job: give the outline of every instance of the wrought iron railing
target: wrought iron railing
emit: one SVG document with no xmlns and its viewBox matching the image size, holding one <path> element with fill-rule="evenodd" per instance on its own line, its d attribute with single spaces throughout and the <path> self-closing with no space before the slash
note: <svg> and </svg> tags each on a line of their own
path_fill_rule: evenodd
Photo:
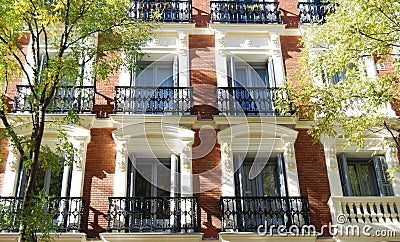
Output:
<svg viewBox="0 0 400 242">
<path fill-rule="evenodd" d="M 272 24 L 277 24 L 281 23 L 279 4 L 278 2 L 268 2 L 266 1 L 262 2 L 256 1 L 246 2 L 236 1 L 211 1 L 210 5 L 211 11 L 211 22 L 230 23 L 249 23 Z"/>
<path fill-rule="evenodd" d="M 50 198 L 45 204 L 43 208 L 43 213 L 50 215 L 52 224 L 51 225 L 45 224 L 39 224 L 35 225 L 39 233 L 41 230 L 41 226 L 49 228 L 56 232 L 63 232 L 82 231 L 83 210 L 85 205 L 83 197 L 60 197 L 58 198 Z M 0 232 L 17 232 L 19 229 L 22 204 L 24 198 L 18 197 L 0 197 Z"/>
<path fill-rule="evenodd" d="M 73 110 L 79 113 L 92 113 L 95 100 L 95 86 L 63 86 L 58 88 L 57 88 L 54 96 L 51 102 L 46 111 L 49 113 L 66 113 L 70 110 Z M 16 93 L 14 98 L 14 102 L 12 112 L 31 112 L 33 109 L 32 105 L 33 97 L 31 87 L 27 85 L 17 85 L 16 89 Z"/>
<path fill-rule="evenodd" d="M 124 197 L 109 197 L 108 224 L 107 231 L 141 232 L 192 232 L 198 230 L 199 217 L 198 216 L 198 203 L 197 198 L 191 197 L 148 197 L 144 198 L 134 197 L 130 198 Z"/>
<path fill-rule="evenodd" d="M 141 87 L 117 86 L 115 89 L 114 113 L 137 114 L 149 114 L 180 115 L 191 114 L 193 103 L 192 87 Z"/>
<path fill-rule="evenodd" d="M 222 215 L 222 231 L 231 230 L 242 232 L 250 231 L 253 232 L 257 231 L 258 227 L 262 224 L 262 232 L 273 233 L 279 229 L 279 232 L 283 232 L 288 231 L 290 227 L 300 229 L 305 225 L 309 225 L 310 223 L 308 199 L 304 197 L 221 197 L 220 203 Z"/>
<path fill-rule="evenodd" d="M 325 17 L 328 12 L 328 10 L 333 11 L 333 9 L 328 9 L 328 7 L 329 3 L 317 2 L 299 2 L 298 5 L 300 21 L 300 23 L 304 24 L 317 23 L 321 23 L 325 22 Z"/>
<path fill-rule="evenodd" d="M 273 101 L 276 96 L 283 94 L 278 94 L 278 88 L 256 87 L 218 87 L 216 95 L 217 97 L 217 107 L 220 114 L 229 115 L 277 115 L 275 110 Z"/>
<path fill-rule="evenodd" d="M 130 17 L 140 19 L 148 21 L 154 18 L 161 22 L 192 22 L 192 2 L 189 0 L 188 1 L 182 0 L 178 1 L 170 0 L 162 0 L 144 1 L 139 0 L 131 2 Z"/>
</svg>

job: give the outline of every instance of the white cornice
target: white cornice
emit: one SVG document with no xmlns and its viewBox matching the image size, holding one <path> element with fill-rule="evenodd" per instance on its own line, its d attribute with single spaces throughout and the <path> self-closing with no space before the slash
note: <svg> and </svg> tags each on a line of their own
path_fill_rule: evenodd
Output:
<svg viewBox="0 0 400 242">
<path fill-rule="evenodd" d="M 285 26 L 286 25 L 278 24 L 227 24 L 209 24 L 209 29 L 210 27 L 211 31 L 229 32 L 245 33 L 249 32 L 254 33 L 266 33 L 264 34 L 273 33 L 280 33 L 284 30 Z"/>
</svg>

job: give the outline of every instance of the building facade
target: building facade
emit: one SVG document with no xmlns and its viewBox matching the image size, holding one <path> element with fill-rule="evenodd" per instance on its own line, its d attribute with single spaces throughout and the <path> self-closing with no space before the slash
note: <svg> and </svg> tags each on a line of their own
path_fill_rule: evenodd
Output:
<svg viewBox="0 0 400 242">
<path fill-rule="evenodd" d="M 70 241 L 102 240 L 107 241 L 156 241 L 164 238 L 173 241 L 198 241 L 211 239 L 222 241 L 362 241 L 400 241 L 400 175 L 395 172 L 392 180 L 388 179 L 387 169 L 399 166 L 398 152 L 389 133 L 381 132 L 367 138 L 368 147 L 359 151 L 354 147 L 343 148 L 343 139 L 322 139 L 316 145 L 308 134 L 309 121 L 294 121 L 290 114 L 278 114 L 274 108 L 273 99 L 286 81 L 296 81 L 295 74 L 299 67 L 300 51 L 299 40 L 308 25 L 323 20 L 327 5 L 318 1 L 235 1 L 169 0 L 165 1 L 136 1 L 132 17 L 148 19 L 152 9 L 161 9 L 160 25 L 154 37 L 142 49 L 145 54 L 138 64 L 140 72 L 132 73 L 123 68 L 107 82 L 96 82 L 85 77 L 82 86 L 61 88 L 57 91 L 53 112 L 48 114 L 48 118 L 58 118 L 72 108 L 79 112 L 81 126 L 66 126 L 65 130 L 76 151 L 74 161 L 60 172 L 40 171 L 44 189 L 56 198 L 49 208 L 55 214 L 54 220 L 60 227 L 61 235 L 55 240 Z M 17 210 L 23 186 L 24 168 L 20 163 L 18 153 L 7 140 L 2 140 L 2 164 L 0 172 L 1 208 Z M 29 119 L 28 90 L 22 78 L 8 89 L 12 114 L 19 119 Z M 18 224 L 1 225 L 0 241 L 15 240 Z M 43 142 L 53 147 L 56 140 L 56 130 L 47 129 Z M 386 72 L 378 69 L 371 60 L 367 64 L 370 77 Z M 30 126 L 26 125 L 18 130 L 19 135 L 30 133 Z M 29 54 L 29 36 L 21 42 Z M 387 115 L 395 115 L 393 110 L 389 110 Z"/>
</svg>

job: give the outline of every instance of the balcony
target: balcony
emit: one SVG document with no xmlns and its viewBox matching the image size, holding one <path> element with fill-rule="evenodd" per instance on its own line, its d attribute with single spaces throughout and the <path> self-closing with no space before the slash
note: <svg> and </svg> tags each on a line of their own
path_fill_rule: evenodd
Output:
<svg viewBox="0 0 400 242">
<path fill-rule="evenodd" d="M 217 97 L 217 107 L 220 113 L 224 115 L 245 115 L 249 116 L 254 115 L 272 116 L 276 115 L 273 102 L 274 97 L 278 94 L 278 88 L 254 87 L 218 87 L 216 95 Z"/>
<path fill-rule="evenodd" d="M 171 0 L 161 1 L 152 1 L 131 1 L 131 10 L 129 14 L 133 18 L 135 18 L 147 21 L 151 20 L 156 16 L 160 15 L 160 18 L 155 19 L 161 22 L 173 22 L 177 23 L 192 22 L 192 1 L 177 1 Z"/>
<path fill-rule="evenodd" d="M 364 226 L 368 226 L 372 229 L 366 232 L 383 231 L 389 232 L 393 230 L 396 234 L 400 234 L 400 197 L 376 197 L 370 196 L 368 197 L 331 197 L 328 202 L 331 211 L 333 224 L 337 224 L 348 227 L 357 225 L 361 230 Z"/>
<path fill-rule="evenodd" d="M 325 16 L 327 15 L 328 11 L 328 7 L 329 3 L 315 2 L 299 2 L 298 5 L 300 21 L 301 25 L 302 24 L 325 23 Z M 330 10 L 333 11 L 333 9 Z"/>
<path fill-rule="evenodd" d="M 135 114 L 152 114 L 175 115 L 191 115 L 193 103 L 192 87 L 140 87 L 118 86 L 115 89 L 114 113 Z"/>
<path fill-rule="evenodd" d="M 48 227 L 55 232 L 74 232 L 82 230 L 82 222 L 83 210 L 85 205 L 83 197 L 61 197 L 59 198 L 50 198 L 43 209 L 44 214 L 52 215 L 52 225 L 42 225 Z M 0 232 L 18 232 L 19 228 L 19 217 L 22 205 L 23 198 L 17 197 L 0 197 L 0 215 L 2 219 L 0 219 Z M 40 232 L 40 225 L 37 225 L 39 230 Z"/>
<path fill-rule="evenodd" d="M 189 197 L 148 197 L 144 198 L 134 197 L 130 198 L 124 197 L 109 197 L 108 224 L 107 229 L 109 233 L 113 231 L 134 233 L 147 232 L 186 233 L 196 231 L 198 230 L 199 217 L 198 216 L 198 203 L 197 198 Z"/>
<path fill-rule="evenodd" d="M 211 21 L 215 23 L 238 23 L 261 24 L 277 24 L 281 23 L 280 12 L 279 7 L 279 3 L 275 2 L 262 2 L 256 1 L 246 2 L 236 1 L 211 1 L 210 5 L 211 11 Z"/>
<path fill-rule="evenodd" d="M 78 113 L 92 113 L 93 109 L 95 94 L 95 86 L 64 86 L 56 89 L 54 97 L 46 111 L 49 113 L 66 113 L 70 110 L 74 110 Z M 27 85 L 17 85 L 16 90 L 16 94 L 14 98 L 14 103 L 12 109 L 13 113 L 20 112 L 32 112 L 32 100 L 31 87 Z"/>
<path fill-rule="evenodd" d="M 288 232 L 291 225 L 300 229 L 305 225 L 309 225 L 310 221 L 308 199 L 304 197 L 221 197 L 220 201 L 222 216 L 222 230 L 227 231 L 231 230 L 239 232 L 257 232 L 257 230 L 260 225 L 264 226 L 261 231 L 268 233 L 276 233 L 279 227 L 279 232 Z"/>
</svg>

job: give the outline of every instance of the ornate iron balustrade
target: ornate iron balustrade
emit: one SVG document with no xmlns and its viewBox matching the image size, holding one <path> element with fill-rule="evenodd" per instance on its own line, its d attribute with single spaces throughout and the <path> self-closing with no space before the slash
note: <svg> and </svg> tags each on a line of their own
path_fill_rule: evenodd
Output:
<svg viewBox="0 0 400 242">
<path fill-rule="evenodd" d="M 197 206 L 198 208 L 198 202 L 197 198 L 191 197 L 150 197 L 142 198 L 134 197 L 130 198 L 124 197 L 109 197 L 108 224 L 107 231 L 117 230 L 119 232 L 123 231 L 128 232 L 155 232 L 159 231 L 170 232 L 188 232 L 197 231 L 199 220 Z"/>
<path fill-rule="evenodd" d="M 162 22 L 192 22 L 192 2 L 183 0 L 179 1 L 169 0 L 162 1 L 158 0 L 148 1 L 143 1 L 140 0 L 136 1 L 131 1 L 130 17 L 148 21 L 156 16 L 160 15 L 160 19 L 155 19 Z"/>
<path fill-rule="evenodd" d="M 115 89 L 114 113 L 137 114 L 167 114 L 178 115 L 191 114 L 193 104 L 192 89 L 191 87 L 140 87 L 118 86 Z"/>
<path fill-rule="evenodd" d="M 277 24 L 281 23 L 279 3 L 275 2 L 265 2 L 253 1 L 249 2 L 231 1 L 211 1 L 210 5 L 211 11 L 211 22 L 230 23 L 249 23 L 272 24 Z"/>
<path fill-rule="evenodd" d="M 256 87 L 218 87 L 216 95 L 217 97 L 217 107 L 220 113 L 220 114 L 235 115 L 276 115 L 274 107 L 273 100 L 278 93 L 278 88 Z"/>
<path fill-rule="evenodd" d="M 221 197 L 220 202 L 222 217 L 222 230 L 225 231 L 229 229 L 241 232 L 250 231 L 255 232 L 260 225 L 263 225 L 266 232 L 269 233 L 277 232 L 278 227 L 280 232 L 285 232 L 281 229 L 285 227 L 288 230 L 292 226 L 296 226 L 296 229 L 300 229 L 305 225 L 309 225 L 310 223 L 308 199 L 304 197 Z"/>
<path fill-rule="evenodd" d="M 83 210 L 85 205 L 84 199 L 81 197 L 61 197 L 57 198 L 50 198 L 42 211 L 52 217 L 52 223 L 50 226 L 53 231 L 60 232 L 82 231 Z M 0 232 L 16 232 L 19 230 L 21 210 L 23 199 L 22 197 L 0 197 Z M 38 223 L 37 227 L 40 232 L 40 226 Z"/>
<path fill-rule="evenodd" d="M 73 110 L 79 113 L 92 113 L 95 100 L 95 86 L 63 86 L 58 88 L 57 88 L 53 99 L 48 107 L 46 111 L 49 113 L 66 113 L 70 110 Z M 14 98 L 14 102 L 12 112 L 31 112 L 33 108 L 32 107 L 32 103 L 33 95 L 32 97 L 31 87 L 27 85 L 17 85 L 16 94 Z"/>
<path fill-rule="evenodd" d="M 320 23 L 326 22 L 325 21 L 325 17 L 328 12 L 328 7 L 329 3 L 315 2 L 299 2 L 298 5 L 300 21 L 301 24 Z M 329 10 L 333 12 L 333 9 Z"/>
</svg>

